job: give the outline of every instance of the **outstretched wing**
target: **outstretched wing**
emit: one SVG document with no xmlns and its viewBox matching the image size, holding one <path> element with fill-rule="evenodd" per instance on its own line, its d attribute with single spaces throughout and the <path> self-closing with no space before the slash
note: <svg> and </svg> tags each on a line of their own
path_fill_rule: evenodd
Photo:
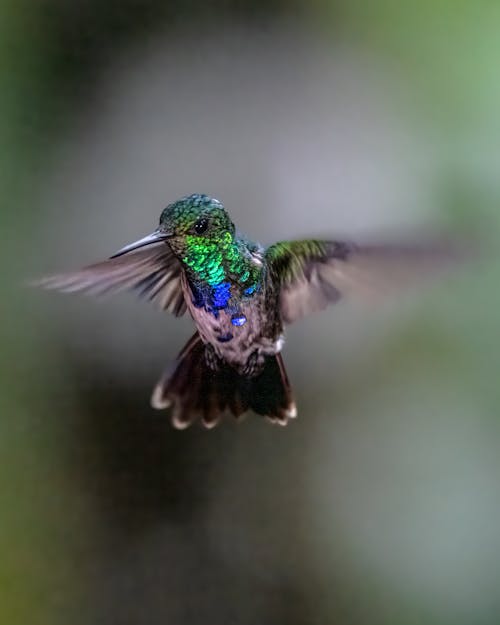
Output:
<svg viewBox="0 0 500 625">
<path fill-rule="evenodd" d="M 161 309 L 168 311 L 179 317 L 185 312 L 186 308 L 181 286 L 181 265 L 167 245 L 161 244 L 87 266 L 77 271 L 50 276 L 33 283 L 44 288 L 60 290 L 67 293 L 80 292 L 98 296 L 128 290 L 135 292 L 138 296 L 148 299 L 157 303 Z"/>
<path fill-rule="evenodd" d="M 390 292 L 394 289 L 412 285 L 420 279 L 433 274 L 437 270 L 450 264 L 460 256 L 460 252 L 453 246 L 442 242 L 432 245 L 382 245 L 362 246 L 351 243 L 332 241 L 304 240 L 277 243 L 267 248 L 265 255 L 274 284 L 279 285 L 282 318 L 288 324 L 310 313 L 321 310 L 345 296 L 360 294 L 373 295 Z"/>
</svg>

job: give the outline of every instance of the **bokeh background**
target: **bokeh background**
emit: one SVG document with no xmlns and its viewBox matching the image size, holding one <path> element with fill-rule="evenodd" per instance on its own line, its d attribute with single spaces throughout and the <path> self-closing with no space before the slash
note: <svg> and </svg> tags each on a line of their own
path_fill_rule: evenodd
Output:
<svg viewBox="0 0 500 625">
<path fill-rule="evenodd" d="M 0 0 L 0 162 L 2 295 L 0 310 L 0 624 L 184 625 L 207 624 L 258 625 L 494 625 L 500 622 L 500 328 L 499 265 L 494 261 L 500 226 L 500 3 L 483 1 L 238 0 L 177 0 Z M 396 298 L 382 307 L 341 305 L 290 328 L 284 354 L 297 397 L 301 417 L 284 430 L 256 418 L 211 430 L 173 431 L 164 414 L 149 409 L 150 388 L 190 335 L 190 320 L 169 318 L 127 296 L 98 301 L 26 289 L 28 279 L 104 258 L 126 243 L 152 231 L 165 204 L 192 191 L 212 194 L 224 201 L 240 228 L 263 243 L 304 235 L 368 237 L 418 231 L 471 233 L 489 248 L 488 261 L 461 270 L 406 300 Z"/>
</svg>

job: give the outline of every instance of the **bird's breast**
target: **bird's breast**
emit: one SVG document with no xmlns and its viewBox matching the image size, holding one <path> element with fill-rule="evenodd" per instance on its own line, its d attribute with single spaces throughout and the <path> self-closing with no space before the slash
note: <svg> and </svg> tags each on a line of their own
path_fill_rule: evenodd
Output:
<svg viewBox="0 0 500 625">
<path fill-rule="evenodd" d="M 277 313 L 277 307 L 267 305 L 264 287 L 250 296 L 234 297 L 229 287 L 229 297 L 225 307 L 215 307 L 212 303 L 208 305 L 201 301 L 197 291 L 192 289 L 186 280 L 186 304 L 204 343 L 211 345 L 219 358 L 238 369 L 244 369 L 252 355 L 256 352 L 263 364 L 265 356 L 277 353 L 282 347 L 282 328 Z"/>
</svg>

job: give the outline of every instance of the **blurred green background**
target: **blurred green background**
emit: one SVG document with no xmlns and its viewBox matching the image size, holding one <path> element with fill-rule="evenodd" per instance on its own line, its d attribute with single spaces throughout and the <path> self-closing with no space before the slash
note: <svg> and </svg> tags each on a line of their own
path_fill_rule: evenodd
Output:
<svg viewBox="0 0 500 625">
<path fill-rule="evenodd" d="M 412 298 L 375 309 L 341 305 L 290 328 L 284 354 L 297 395 L 300 418 L 284 430 L 250 416 L 241 426 L 229 423 L 213 431 L 173 431 L 164 415 L 149 409 L 150 388 L 190 334 L 190 321 L 168 318 L 126 296 L 100 301 L 32 291 L 24 286 L 28 279 L 102 258 L 152 230 L 164 205 L 186 193 L 205 192 L 222 199 L 241 229 L 262 242 L 307 235 L 363 237 L 420 230 L 478 232 L 495 251 L 500 227 L 500 6 L 499 2 L 359 0 L 182 1 L 148 0 L 0 0 L 0 161 L 2 289 L 0 371 L 0 624 L 273 624 L 493 625 L 500 622 L 500 363 L 499 267 L 494 258 L 448 278 Z"/>
</svg>

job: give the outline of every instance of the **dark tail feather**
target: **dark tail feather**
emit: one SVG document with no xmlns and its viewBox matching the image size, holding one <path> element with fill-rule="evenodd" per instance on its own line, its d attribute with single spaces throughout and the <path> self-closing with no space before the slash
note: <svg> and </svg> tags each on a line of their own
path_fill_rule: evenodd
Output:
<svg viewBox="0 0 500 625">
<path fill-rule="evenodd" d="M 233 369 L 227 365 L 221 364 L 217 370 L 211 369 L 206 362 L 205 346 L 196 332 L 179 355 L 175 369 L 165 374 L 154 389 L 151 401 L 153 407 L 159 409 L 172 408 L 172 421 L 175 428 L 184 429 L 200 417 L 204 426 L 210 428 L 216 425 L 224 414 L 229 414 L 237 418 L 249 410 L 268 417 L 271 421 L 285 426 L 288 420 L 296 416 L 296 409 L 286 371 L 280 354 L 267 358 L 263 371 L 257 377 L 249 378 L 241 376 Z"/>
</svg>

